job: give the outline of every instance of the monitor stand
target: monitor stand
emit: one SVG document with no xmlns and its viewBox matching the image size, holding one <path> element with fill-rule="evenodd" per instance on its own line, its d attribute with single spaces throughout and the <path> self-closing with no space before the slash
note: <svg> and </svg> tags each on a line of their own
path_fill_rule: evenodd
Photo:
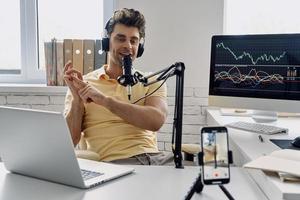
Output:
<svg viewBox="0 0 300 200">
<path fill-rule="evenodd" d="M 268 111 L 254 110 L 252 114 L 252 118 L 255 122 L 260 123 L 267 123 L 277 121 L 278 116 L 277 112 L 272 111 Z"/>
</svg>

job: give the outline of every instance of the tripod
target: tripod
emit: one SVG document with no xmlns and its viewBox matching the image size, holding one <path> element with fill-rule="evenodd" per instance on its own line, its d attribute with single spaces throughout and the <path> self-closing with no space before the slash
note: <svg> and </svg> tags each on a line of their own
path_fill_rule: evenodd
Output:
<svg viewBox="0 0 300 200">
<path fill-rule="evenodd" d="M 202 180 L 201 173 L 199 173 L 198 177 L 197 177 L 195 182 L 193 184 L 191 188 L 188 192 L 185 198 L 185 200 L 190 200 L 196 191 L 197 194 L 201 193 L 204 187 L 204 183 L 203 185 Z M 234 199 L 227 189 L 222 185 L 224 184 L 218 184 L 218 185 L 220 188 L 222 190 L 229 200 L 234 200 Z M 203 165 L 203 153 L 201 152 L 199 153 L 198 154 L 198 159 L 199 165 Z M 229 163 L 232 163 L 233 161 L 232 157 L 232 153 L 230 150 L 228 153 Z"/>
</svg>

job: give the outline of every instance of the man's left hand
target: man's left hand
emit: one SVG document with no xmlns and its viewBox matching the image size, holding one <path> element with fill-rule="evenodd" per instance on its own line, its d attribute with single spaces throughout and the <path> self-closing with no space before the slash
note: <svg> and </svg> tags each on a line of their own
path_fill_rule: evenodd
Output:
<svg viewBox="0 0 300 200">
<path fill-rule="evenodd" d="M 106 98 L 104 94 L 88 83 L 81 80 L 74 76 L 73 77 L 74 86 L 78 88 L 78 93 L 80 97 L 83 101 L 84 103 L 88 103 L 92 102 L 96 103 L 100 105 L 103 105 L 103 102 L 105 98 Z"/>
</svg>

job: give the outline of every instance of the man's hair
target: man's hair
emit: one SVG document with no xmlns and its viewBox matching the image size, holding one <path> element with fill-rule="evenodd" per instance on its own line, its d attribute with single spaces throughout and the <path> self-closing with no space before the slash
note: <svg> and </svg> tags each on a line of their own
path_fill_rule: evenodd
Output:
<svg viewBox="0 0 300 200">
<path fill-rule="evenodd" d="M 123 8 L 122 9 L 115 11 L 113 15 L 107 23 L 106 26 L 107 35 L 110 36 L 113 31 L 116 24 L 122 24 L 129 27 L 134 27 L 138 28 L 139 32 L 140 38 L 145 38 L 145 19 L 143 15 L 138 11 L 133 9 Z"/>
</svg>

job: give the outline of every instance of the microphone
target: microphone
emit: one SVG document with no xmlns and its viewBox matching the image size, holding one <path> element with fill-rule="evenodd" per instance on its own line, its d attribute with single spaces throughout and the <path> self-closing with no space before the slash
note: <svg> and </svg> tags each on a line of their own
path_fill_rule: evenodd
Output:
<svg viewBox="0 0 300 200">
<path fill-rule="evenodd" d="M 122 62 L 123 60 L 123 75 L 119 77 L 117 79 L 119 83 L 120 84 L 127 87 L 128 100 L 132 99 L 131 98 L 131 86 L 133 86 L 136 82 L 133 75 L 132 74 L 132 61 L 130 53 L 129 55 L 124 56 Z"/>
</svg>

